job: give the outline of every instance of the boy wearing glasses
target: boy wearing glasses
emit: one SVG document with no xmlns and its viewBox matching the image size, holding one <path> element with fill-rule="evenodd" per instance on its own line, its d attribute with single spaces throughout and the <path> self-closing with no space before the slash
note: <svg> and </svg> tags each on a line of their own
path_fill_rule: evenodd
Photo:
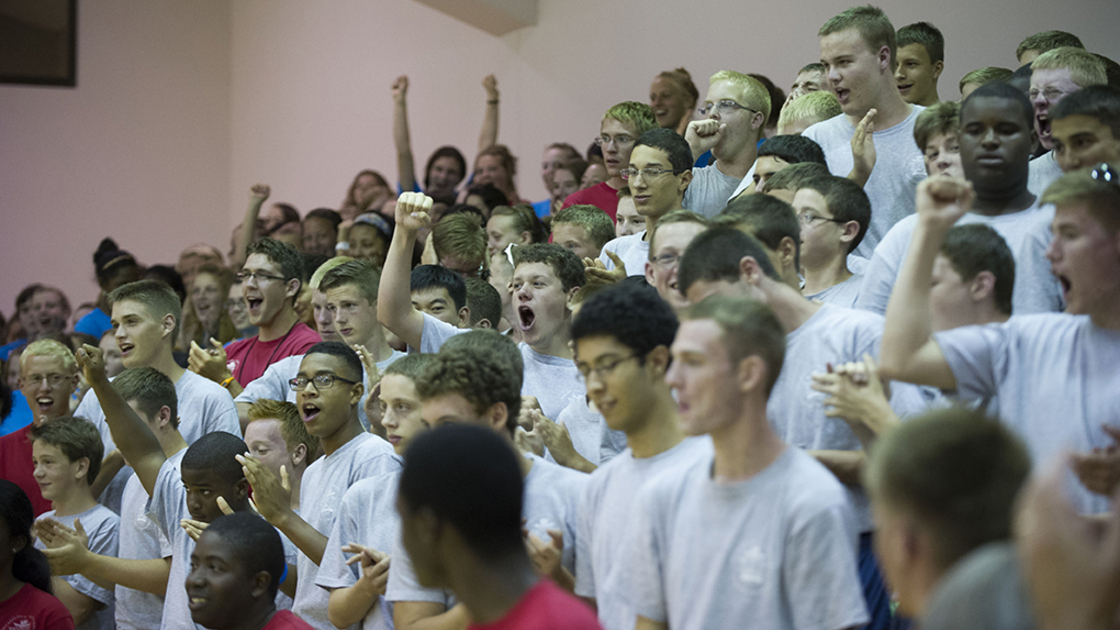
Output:
<svg viewBox="0 0 1120 630">
<path fill-rule="evenodd" d="M 962 219 L 962 224 L 977 223 L 989 225 L 1005 239 L 1015 258 L 1015 278 L 1012 307 L 1015 314 L 1061 311 L 1062 301 L 1059 285 L 1050 274 L 1045 258 L 1045 250 L 1052 239 L 1049 226 L 1054 208 L 1040 203 L 1029 189 L 1030 156 L 1034 137 L 1031 106 L 1020 90 L 1003 83 L 992 83 L 979 87 L 961 104 L 959 142 L 961 163 L 965 178 L 972 186 L 977 199 Z M 867 266 L 856 304 L 857 308 L 884 313 L 919 219 L 915 214 L 897 223 L 876 248 L 871 264 Z M 948 177 L 940 174 L 933 179 Z"/>
<path fill-rule="evenodd" d="M 600 134 L 594 141 L 601 147 L 608 178 L 605 182 L 576 192 L 568 196 L 563 203 L 564 208 L 574 205 L 592 205 L 604 211 L 614 220 L 617 212 L 618 198 L 618 191 L 628 184 L 620 171 L 627 168 L 635 142 L 643 133 L 660 127 L 651 106 L 639 102 L 627 101 L 616 105 L 607 110 L 601 122 Z"/>
<path fill-rule="evenodd" d="M 302 478 L 299 514 L 291 508 L 290 492 L 255 457 L 240 457 L 254 491 L 254 500 L 261 515 L 292 541 L 300 550 L 297 563 L 299 577 L 292 611 L 319 630 L 333 630 L 328 614 L 329 592 L 315 584 L 318 570 L 343 497 L 349 487 L 363 479 L 382 476 L 387 480 L 383 487 L 385 493 L 393 492 L 392 481 L 401 468 L 400 459 L 387 441 L 363 430 L 358 418 L 358 405 L 364 390 L 361 361 L 353 349 L 340 342 L 320 342 L 308 350 L 291 385 L 297 394 L 297 407 L 309 434 L 318 438 L 325 455 L 308 466 Z"/>
<path fill-rule="evenodd" d="M 704 102 L 698 112 L 708 119 L 689 122 L 685 135 L 695 159 L 710 149 L 716 163 L 693 170 L 693 180 L 684 197 L 683 207 L 709 218 L 713 217 L 724 207 L 734 191 L 748 175 L 755 163 L 758 144 L 771 109 L 769 94 L 765 87 L 752 77 L 733 71 L 723 70 L 710 77 L 710 86 Z"/>
<path fill-rule="evenodd" d="M 192 370 L 228 388 L 237 383 L 230 391 L 235 396 L 252 381 L 260 377 L 271 364 L 288 357 L 305 353 L 309 347 L 321 341 L 317 332 L 299 320 L 294 307 L 304 277 L 302 257 L 291 245 L 265 237 L 248 246 L 246 263 L 238 275 L 247 304 L 250 322 L 259 329 L 258 335 L 231 343 L 224 351 L 217 341 L 212 340 L 210 348 L 204 349 L 192 344 L 190 364 Z"/>
<path fill-rule="evenodd" d="M 859 244 L 866 232 L 871 215 L 870 201 L 861 187 L 847 178 L 830 176 L 809 183 L 795 193 L 792 205 L 797 213 L 801 228 L 800 263 L 804 279 L 802 294 L 810 300 L 852 308 L 858 297 L 862 276 L 851 272 L 847 264 L 848 256 Z"/>
<path fill-rule="evenodd" d="M 616 268 L 615 259 L 623 263 L 626 275 L 643 275 L 649 256 L 649 236 L 655 228 L 659 218 L 674 210 L 682 209 L 682 203 L 691 184 L 693 159 L 688 143 L 678 134 L 669 129 L 655 129 L 643 134 L 634 145 L 627 168 L 623 169 L 637 213 L 646 219 L 646 227 L 643 231 L 611 240 L 604 246 L 599 258 L 604 269 L 611 271 Z M 591 267 L 591 276 L 597 271 Z"/>
</svg>

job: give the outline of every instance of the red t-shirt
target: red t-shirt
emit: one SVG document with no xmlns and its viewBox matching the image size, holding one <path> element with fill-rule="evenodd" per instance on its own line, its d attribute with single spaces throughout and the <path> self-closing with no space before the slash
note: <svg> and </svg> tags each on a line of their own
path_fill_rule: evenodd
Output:
<svg viewBox="0 0 1120 630">
<path fill-rule="evenodd" d="M 55 597 L 26 583 L 18 592 L 7 600 L 0 602 L 0 630 L 74 630 L 75 626 L 71 615 L 64 605 Z"/>
<path fill-rule="evenodd" d="M 521 599 L 501 620 L 489 625 L 470 624 L 469 630 L 602 630 L 595 613 L 584 603 L 546 579 L 542 579 L 525 594 Z"/>
<path fill-rule="evenodd" d="M 572 193 L 565 200 L 562 207 L 566 208 L 573 205 L 592 205 L 601 209 L 611 217 L 612 221 L 616 220 L 618 197 L 618 190 L 611 187 L 605 182 L 595 186 Z"/>
<path fill-rule="evenodd" d="M 33 477 L 34 469 L 32 462 L 32 447 L 30 436 L 32 425 L 0 437 L 0 478 L 10 481 L 21 487 L 30 499 L 36 517 L 51 509 L 51 502 L 43 498 L 38 484 Z"/>
<path fill-rule="evenodd" d="M 277 610 L 273 616 L 261 630 L 314 630 L 313 626 L 310 625 L 292 613 L 288 610 Z"/>
<path fill-rule="evenodd" d="M 321 338 L 317 332 L 302 322 L 297 322 L 287 335 L 268 342 L 260 341 L 257 336 L 231 343 L 226 349 L 227 355 L 227 366 L 237 382 L 243 387 L 263 374 L 269 365 L 290 356 L 304 354 L 313 345 L 320 342 Z"/>
</svg>

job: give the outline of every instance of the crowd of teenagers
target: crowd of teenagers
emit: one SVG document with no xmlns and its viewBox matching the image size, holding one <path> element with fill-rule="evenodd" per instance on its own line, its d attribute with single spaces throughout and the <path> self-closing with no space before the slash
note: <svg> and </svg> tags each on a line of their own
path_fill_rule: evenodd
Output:
<svg viewBox="0 0 1120 630">
<path fill-rule="evenodd" d="M 844 10 L 819 28 L 820 59 L 798 72 L 788 96 L 765 77 L 722 69 L 702 93 L 683 68 L 654 76 L 648 101 L 610 105 L 586 154 L 564 142 L 545 147 L 540 172 L 551 198 L 526 204 L 516 192 L 516 158 L 497 141 L 499 92 L 494 76 L 483 81 L 488 107 L 472 169 L 454 146 L 436 149 L 417 178 L 409 137 L 406 76 L 392 83 L 398 191 L 376 170 L 358 173 L 340 206 L 301 213 L 258 183 L 226 255 L 208 244 L 191 245 L 173 265 L 145 265 L 108 237 L 93 255 L 100 296 L 76 308 L 50 284 L 31 284 L 18 295 L 0 358 L 0 630 L 385 629 L 987 629 L 1096 630 L 1116 627 L 1120 605 L 1120 197 L 1120 67 L 1059 30 L 1028 36 L 1015 52 L 1021 68 L 979 67 L 960 82 L 960 100 L 940 101 L 944 38 L 926 21 L 896 29 L 880 8 Z"/>
</svg>

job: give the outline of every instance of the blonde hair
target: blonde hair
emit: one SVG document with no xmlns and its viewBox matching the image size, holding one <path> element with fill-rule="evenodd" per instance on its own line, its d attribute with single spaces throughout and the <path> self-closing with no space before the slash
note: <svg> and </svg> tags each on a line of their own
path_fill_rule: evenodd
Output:
<svg viewBox="0 0 1120 630">
<path fill-rule="evenodd" d="M 768 120 L 771 110 L 771 104 L 768 90 L 761 82 L 745 74 L 729 70 L 722 70 L 710 76 L 710 85 L 720 81 L 726 81 L 730 83 L 738 90 L 740 103 L 763 114 L 764 120 Z"/>
<path fill-rule="evenodd" d="M 21 375 L 26 368 L 27 357 L 34 356 L 54 357 L 61 360 L 65 370 L 72 374 L 76 373 L 78 368 L 74 355 L 65 345 L 52 339 L 40 339 L 26 346 L 19 358 Z"/>
<path fill-rule="evenodd" d="M 800 96 L 792 101 L 782 109 L 778 123 L 778 128 L 781 129 L 795 121 L 802 120 L 811 120 L 811 124 L 829 119 L 842 114 L 842 108 L 836 96 L 831 92 L 824 90 L 819 90 Z"/>
<path fill-rule="evenodd" d="M 321 282 L 326 273 L 332 269 L 355 259 L 348 256 L 337 256 L 329 259 L 318 267 L 312 275 L 308 283 L 312 290 L 318 290 Z"/>
<path fill-rule="evenodd" d="M 1103 63 L 1094 55 L 1082 49 L 1067 46 L 1051 50 L 1042 54 L 1032 62 L 1031 67 L 1032 72 L 1039 70 L 1069 68 L 1072 81 L 1082 88 L 1094 85 L 1107 85 L 1107 74 Z"/>
<path fill-rule="evenodd" d="M 295 404 L 289 402 L 266 399 L 260 399 L 251 405 L 248 413 L 249 423 L 260 420 L 276 419 L 279 423 L 281 436 L 284 440 L 289 451 L 293 451 L 298 444 L 304 444 L 307 448 L 307 455 L 305 460 L 309 465 L 315 458 L 319 445 L 319 440 L 308 433 Z"/>
</svg>

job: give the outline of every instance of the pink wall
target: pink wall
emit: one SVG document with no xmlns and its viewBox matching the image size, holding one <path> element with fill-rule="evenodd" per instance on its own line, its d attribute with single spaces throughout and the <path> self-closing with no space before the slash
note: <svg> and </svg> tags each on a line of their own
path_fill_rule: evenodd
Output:
<svg viewBox="0 0 1120 630">
<path fill-rule="evenodd" d="M 32 279 L 60 284 L 76 302 L 95 296 L 89 257 L 102 235 L 112 234 L 145 262 L 172 261 L 180 248 L 200 239 L 227 248 L 229 229 L 240 220 L 251 183 L 270 182 L 275 200 L 288 200 L 304 211 L 319 206 L 338 206 L 354 173 L 370 166 L 395 179 L 389 86 L 397 74 L 409 73 L 413 144 L 419 168 L 435 147 L 450 142 L 473 158 L 485 97 L 479 81 L 488 73 L 498 74 L 502 96 L 501 139 L 521 157 L 520 190 L 525 198 L 544 198 L 536 166 L 543 146 L 561 140 L 584 148 L 596 134 L 601 113 L 618 100 L 646 100 L 650 78 L 658 71 L 681 65 L 690 69 L 703 94 L 707 76 L 722 68 L 764 73 L 786 86 L 799 66 L 818 58 L 815 32 L 824 20 L 849 5 L 848 0 L 770 2 L 647 0 L 540 0 L 539 25 L 496 38 L 412 0 L 215 0 L 184 3 L 101 0 L 81 4 L 79 89 L 0 87 L 0 309 L 9 314 L 17 290 Z M 941 83 L 942 98 L 953 98 L 961 75 L 985 64 L 1014 67 L 1014 46 L 1025 35 L 1054 27 L 1078 33 L 1090 49 L 1120 60 L 1120 47 L 1113 32 L 1120 19 L 1120 1 L 1079 0 L 1052 11 L 1053 1 L 904 0 L 884 5 L 897 27 L 923 18 L 937 24 L 947 36 L 947 67 Z"/>
</svg>

